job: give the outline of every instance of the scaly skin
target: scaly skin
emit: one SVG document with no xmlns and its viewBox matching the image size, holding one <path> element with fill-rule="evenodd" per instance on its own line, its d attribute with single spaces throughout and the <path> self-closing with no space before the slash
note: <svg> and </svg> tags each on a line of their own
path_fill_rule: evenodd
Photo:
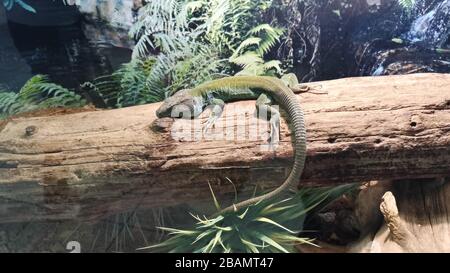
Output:
<svg viewBox="0 0 450 273">
<path fill-rule="evenodd" d="M 217 214 L 222 214 L 230 211 L 239 210 L 243 208 L 257 203 L 263 200 L 271 199 L 276 197 L 290 189 L 295 188 L 303 171 L 306 155 L 306 130 L 303 112 L 293 90 L 286 86 L 284 82 L 274 77 L 248 76 L 236 76 L 210 81 L 190 90 L 185 90 L 179 94 L 167 99 L 165 103 L 157 110 L 157 117 L 169 117 L 174 107 L 178 105 L 182 105 L 190 107 L 190 109 L 199 108 L 203 110 L 207 105 L 207 98 L 212 92 L 223 101 L 240 100 L 256 98 L 259 93 L 264 93 L 270 95 L 287 113 L 292 124 L 294 139 L 294 161 L 292 169 L 289 175 L 283 183 L 276 189 L 266 194 L 243 201 L 222 210 Z M 201 111 L 193 111 L 194 117 L 201 113 Z M 298 92 L 306 92 L 303 90 L 298 90 Z M 243 90 L 241 91 L 231 91 L 233 90 Z"/>
</svg>

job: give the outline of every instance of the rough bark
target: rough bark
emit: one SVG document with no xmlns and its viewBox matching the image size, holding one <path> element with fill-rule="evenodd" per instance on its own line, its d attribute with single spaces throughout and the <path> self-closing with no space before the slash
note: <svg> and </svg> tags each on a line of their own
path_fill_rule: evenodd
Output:
<svg viewBox="0 0 450 273">
<path fill-rule="evenodd" d="M 225 113 L 207 139 L 192 141 L 188 137 L 201 134 L 201 129 L 185 132 L 179 128 L 196 121 L 164 119 L 156 121 L 155 112 L 159 104 L 146 105 L 114 110 L 85 112 L 59 116 L 15 118 L 0 126 L 0 222 L 13 222 L 34 219 L 64 219 L 76 217 L 92 219 L 139 207 L 167 206 L 211 199 L 208 181 L 218 197 L 233 196 L 235 185 L 241 198 L 254 190 L 255 185 L 264 190 L 272 189 L 280 184 L 290 169 L 292 153 L 288 126 L 282 121 L 281 145 L 274 153 L 260 149 L 267 139 L 267 124 L 254 117 L 254 101 L 245 101 L 228 104 Z M 310 84 L 311 88 L 329 92 L 325 95 L 309 93 L 298 95 L 306 114 L 308 133 L 308 158 L 301 185 L 356 182 L 383 179 L 400 179 L 438 177 L 450 174 L 450 74 L 417 74 L 416 75 L 360 78 L 351 78 Z M 205 123 L 207 112 L 198 120 Z M 224 131 L 228 132 L 227 139 L 223 139 Z"/>
</svg>

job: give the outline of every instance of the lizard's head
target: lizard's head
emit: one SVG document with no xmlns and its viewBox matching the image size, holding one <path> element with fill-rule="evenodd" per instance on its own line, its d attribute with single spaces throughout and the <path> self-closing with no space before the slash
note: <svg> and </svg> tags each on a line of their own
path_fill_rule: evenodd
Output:
<svg viewBox="0 0 450 273">
<path fill-rule="evenodd" d="M 192 118 L 197 116 L 201 113 L 203 105 L 201 97 L 193 97 L 187 89 L 176 92 L 173 96 L 167 98 L 161 106 L 157 109 L 156 114 L 158 118 L 168 117 L 177 118 Z"/>
</svg>

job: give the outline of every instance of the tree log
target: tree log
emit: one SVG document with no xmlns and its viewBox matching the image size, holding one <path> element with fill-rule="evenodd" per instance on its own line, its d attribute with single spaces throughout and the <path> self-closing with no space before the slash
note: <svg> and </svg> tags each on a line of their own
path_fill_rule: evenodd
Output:
<svg viewBox="0 0 450 273">
<path fill-rule="evenodd" d="M 204 123 L 209 113 L 205 113 L 197 120 L 156 119 L 155 112 L 160 103 L 113 110 L 94 111 L 54 116 L 17 117 L 0 126 L 0 222 L 15 222 L 36 219 L 53 220 L 75 218 L 90 220 L 139 207 L 160 207 L 211 199 L 208 182 L 218 197 L 233 196 L 235 186 L 241 198 L 254 191 L 255 185 L 261 190 L 271 190 L 282 182 L 290 169 L 292 161 L 291 135 L 285 121 L 281 123 L 280 145 L 276 151 L 263 150 L 267 138 L 268 124 L 255 117 L 253 100 L 227 104 L 223 117 L 218 120 L 214 129 L 202 138 L 201 125 L 187 131 L 182 129 L 197 122 Z M 308 141 L 307 164 L 300 185 L 360 182 L 373 180 L 441 177 L 450 175 L 450 74 L 416 74 L 414 75 L 356 78 L 310 83 L 311 92 L 299 95 L 307 119 Z M 316 95 L 315 90 L 329 93 Z"/>
</svg>

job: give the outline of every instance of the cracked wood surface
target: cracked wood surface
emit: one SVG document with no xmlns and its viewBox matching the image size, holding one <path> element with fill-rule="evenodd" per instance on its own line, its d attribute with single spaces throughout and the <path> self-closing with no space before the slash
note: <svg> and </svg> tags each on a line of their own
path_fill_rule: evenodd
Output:
<svg viewBox="0 0 450 273">
<path fill-rule="evenodd" d="M 195 122 L 206 122 L 207 112 L 198 121 L 165 119 L 156 120 L 155 111 L 160 104 L 146 105 L 113 110 L 84 112 L 58 116 L 15 118 L 0 126 L 0 222 L 14 222 L 35 219 L 57 220 L 77 217 L 88 220 L 140 207 L 167 206 L 211 199 L 208 182 L 220 198 L 234 195 L 234 189 L 230 179 L 237 188 L 240 198 L 252 192 L 256 184 L 260 189 L 271 190 L 282 182 L 290 169 L 292 152 L 288 127 L 283 121 L 280 146 L 274 153 L 260 149 L 267 137 L 267 122 L 262 122 L 254 116 L 254 100 L 228 104 L 222 117 L 207 139 L 189 139 L 201 135 L 201 128 L 187 132 L 179 129 Z M 450 74 L 416 74 L 404 76 L 353 78 L 311 83 L 311 88 L 327 91 L 326 95 L 307 93 L 298 95 L 306 115 L 308 135 L 308 155 L 305 172 L 299 185 L 358 182 L 380 179 L 404 179 L 449 176 L 450 169 Z"/>
</svg>

